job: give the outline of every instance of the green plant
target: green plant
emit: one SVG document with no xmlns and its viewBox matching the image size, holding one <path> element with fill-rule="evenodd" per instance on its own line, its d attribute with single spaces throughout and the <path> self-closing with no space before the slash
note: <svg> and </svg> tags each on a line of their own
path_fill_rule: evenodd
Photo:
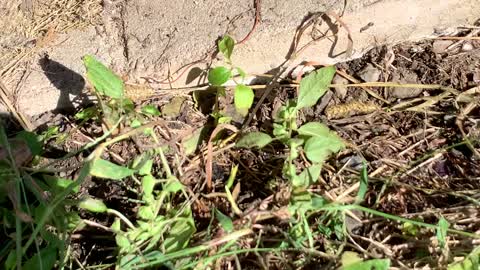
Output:
<svg viewBox="0 0 480 270">
<path fill-rule="evenodd" d="M 90 55 L 85 55 L 83 61 L 87 71 L 86 76 L 88 80 L 93 87 L 94 93 L 97 97 L 98 101 L 98 106 L 87 108 L 82 110 L 75 115 L 76 119 L 84 121 L 91 119 L 96 119 L 100 118 L 101 122 L 105 125 L 105 130 L 111 129 L 116 122 L 122 117 L 126 124 L 132 127 L 137 127 L 147 122 L 146 116 L 160 116 L 159 110 L 154 105 L 147 105 L 136 111 L 133 101 L 125 95 L 125 85 L 122 79 L 102 63 L 94 57 Z"/>
<path fill-rule="evenodd" d="M 242 81 L 245 79 L 246 73 L 240 68 L 233 65 L 231 58 L 235 45 L 235 41 L 230 36 L 226 35 L 218 42 L 218 48 L 224 57 L 226 66 L 218 66 L 209 70 L 208 75 L 208 81 L 212 87 L 215 87 L 217 91 L 217 95 L 224 95 L 226 90 L 223 85 L 228 81 L 232 79 L 235 81 L 236 85 L 234 92 L 234 102 L 237 112 L 241 115 L 245 116 L 248 112 L 252 105 L 254 100 L 254 93 L 251 87 L 235 80 L 238 75 Z M 221 123 L 229 120 L 227 118 L 221 118 L 223 117 L 217 110 L 213 110 L 218 122 Z"/>
<path fill-rule="evenodd" d="M 283 167 L 283 176 L 290 181 L 293 187 L 300 190 L 306 188 L 317 181 L 319 177 L 323 162 L 327 159 L 330 154 L 335 153 L 344 148 L 344 144 L 341 138 L 330 130 L 327 126 L 319 122 L 308 122 L 297 128 L 297 122 L 298 114 L 300 109 L 313 106 L 328 89 L 328 87 L 335 73 L 335 67 L 331 66 L 322 68 L 307 75 L 300 83 L 299 95 L 296 101 L 289 100 L 286 105 L 281 107 L 275 119 L 273 127 L 273 138 L 268 134 L 261 132 L 253 132 L 246 134 L 239 139 L 236 144 L 237 147 L 251 148 L 253 147 L 262 148 L 276 140 L 286 145 L 288 154 Z M 305 168 L 302 172 L 298 173 L 294 162 L 299 156 L 302 150 L 312 165 Z"/>
<path fill-rule="evenodd" d="M 79 203 L 79 207 L 94 212 L 116 215 L 116 219 L 111 226 L 119 251 L 119 265 L 128 264 L 133 259 L 153 250 L 159 251 L 163 254 L 167 255 L 187 247 L 188 242 L 195 231 L 195 224 L 193 220 L 184 187 L 172 173 L 167 163 L 162 149 L 158 148 L 136 158 L 132 165 L 132 169 L 112 164 L 106 161 L 99 159 L 94 162 L 90 173 L 95 176 L 115 180 L 119 180 L 128 176 L 133 177 L 140 191 L 142 204 L 138 209 L 136 222 L 131 221 L 118 211 L 108 208 L 101 200 L 86 198 Z M 157 154 L 163 162 L 163 171 L 164 177 L 159 178 L 152 173 L 153 158 Z M 185 197 L 184 203 L 173 206 L 172 200 L 178 200 L 179 195 Z M 175 265 L 174 261 L 165 263 Z M 162 186 L 158 189 L 154 187 Z"/>
<path fill-rule="evenodd" d="M 36 160 L 42 154 L 43 148 L 43 141 L 48 138 L 50 134 L 44 134 L 40 136 L 30 132 L 22 131 L 13 139 L 7 139 L 4 127 L 0 123 L 0 151 L 5 152 L 7 157 L 0 159 L 0 213 L 3 235 L 0 239 L 0 260 L 2 264 L 1 269 L 52 269 L 55 265 L 59 267 L 64 263 L 63 259 L 66 255 L 66 248 L 69 233 L 83 226 L 80 218 L 75 211 L 68 210 L 73 205 L 71 201 L 64 200 L 67 195 L 78 192 L 77 188 L 66 189 L 74 181 L 57 177 L 34 170 L 33 172 L 22 167 L 28 165 L 30 159 Z M 55 201 L 55 198 L 63 197 L 62 201 Z"/>
</svg>

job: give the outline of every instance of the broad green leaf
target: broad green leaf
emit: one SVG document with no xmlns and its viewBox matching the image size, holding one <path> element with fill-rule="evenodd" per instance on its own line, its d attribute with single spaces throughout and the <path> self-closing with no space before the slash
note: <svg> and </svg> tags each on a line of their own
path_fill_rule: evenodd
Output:
<svg viewBox="0 0 480 270">
<path fill-rule="evenodd" d="M 130 123 L 130 127 L 135 128 L 139 127 L 143 124 L 139 121 L 141 120 L 135 119 L 133 119 Z"/>
<path fill-rule="evenodd" d="M 138 173 L 141 175 L 147 175 L 151 173 L 153 165 L 153 160 L 150 158 L 142 162 L 144 163 L 139 165 L 141 165 L 138 170 Z"/>
<path fill-rule="evenodd" d="M 144 194 L 152 194 L 153 192 L 154 187 L 156 183 L 156 179 L 151 175 L 149 174 L 142 178 L 142 189 Z"/>
<path fill-rule="evenodd" d="M 300 83 L 299 95 L 297 101 L 297 109 L 305 108 L 306 107 L 310 107 L 314 105 L 318 102 L 319 98 L 323 96 L 328 89 L 328 87 L 334 76 L 336 70 L 334 66 L 328 66 L 312 72 L 302 79 Z"/>
<path fill-rule="evenodd" d="M 313 136 L 320 137 L 329 136 L 331 132 L 331 130 L 325 125 L 321 123 L 317 122 L 308 122 L 297 129 L 297 132 L 301 135 L 315 137 Z"/>
<path fill-rule="evenodd" d="M 106 205 L 101 200 L 90 198 L 85 198 L 87 199 L 83 199 L 78 205 L 79 208 L 87 210 L 92 212 L 99 213 L 103 213 L 107 211 L 108 209 Z"/>
<path fill-rule="evenodd" d="M 350 264 L 350 265 L 342 267 L 341 269 L 344 270 L 388 270 L 390 267 L 390 260 L 388 259 L 371 259 L 373 260 L 369 260 Z"/>
<path fill-rule="evenodd" d="M 45 178 L 47 182 L 48 185 L 55 190 L 60 191 L 64 190 L 65 189 L 69 186 L 74 183 L 74 181 L 70 179 L 59 178 L 51 176 L 45 176 Z M 71 190 L 76 193 L 80 191 L 80 186 L 77 185 Z"/>
<path fill-rule="evenodd" d="M 24 141 L 30 150 L 30 152 L 34 155 L 38 155 L 41 153 L 43 145 L 38 135 L 32 132 L 25 131 L 21 131 L 16 135 L 16 139 L 17 138 Z"/>
<path fill-rule="evenodd" d="M 262 148 L 267 145 L 273 140 L 268 134 L 260 132 L 253 132 L 246 134 L 236 142 L 236 147 L 245 148 L 251 148 L 255 147 Z"/>
<path fill-rule="evenodd" d="M 295 178 L 299 181 L 297 182 L 293 181 L 295 182 L 292 183 L 294 187 L 307 187 L 318 180 L 322 168 L 322 164 L 314 164 L 309 167 L 303 170 L 301 174 L 297 177 Z"/>
<path fill-rule="evenodd" d="M 154 206 L 144 206 L 146 205 L 139 207 L 138 212 L 138 217 L 144 220 L 152 220 L 155 218 L 155 214 L 153 209 L 151 208 Z"/>
<path fill-rule="evenodd" d="M 449 224 L 447 220 L 443 217 L 441 217 L 438 223 L 438 227 L 437 229 L 436 236 L 439 242 L 441 248 L 444 248 L 446 243 L 447 229 L 448 231 L 449 225 Z"/>
<path fill-rule="evenodd" d="M 86 55 L 83 59 L 87 72 L 86 76 L 89 81 L 100 94 L 108 96 L 112 98 L 122 98 L 124 94 L 124 84 L 120 77 L 115 74 L 108 68 L 100 62 L 90 55 Z"/>
<path fill-rule="evenodd" d="M 220 66 L 215 68 L 211 69 L 208 74 L 208 79 L 209 83 L 215 86 L 220 86 L 227 82 L 231 77 L 231 72 L 228 68 Z"/>
<path fill-rule="evenodd" d="M 321 163 L 327 159 L 330 154 L 335 153 L 343 149 L 344 145 L 341 139 L 335 134 L 331 132 L 330 136 L 320 137 L 312 137 L 307 140 L 305 144 L 304 149 L 306 155 L 309 160 L 313 162 Z"/>
<path fill-rule="evenodd" d="M 218 43 L 218 47 L 220 52 L 228 59 L 226 60 L 230 60 L 231 56 L 232 55 L 235 43 L 234 39 L 228 35 L 225 35 Z"/>
<path fill-rule="evenodd" d="M 42 269 L 47 270 L 53 269 L 55 264 L 57 260 L 57 249 L 53 246 L 49 246 L 39 251 L 41 252 L 37 253 L 27 261 L 25 263 L 21 269 L 28 270 L 35 270 Z"/>
<path fill-rule="evenodd" d="M 122 232 L 121 231 L 121 223 L 119 218 L 117 216 L 114 221 L 110 227 L 111 228 L 113 232 L 118 233 Z"/>
<path fill-rule="evenodd" d="M 150 104 L 143 107 L 142 108 L 142 113 L 155 116 L 160 116 L 161 113 L 160 112 L 156 106 Z"/>
<path fill-rule="evenodd" d="M 117 245 L 118 246 L 123 249 L 129 249 L 131 244 L 130 245 L 130 240 L 129 242 L 128 238 L 121 234 L 117 234 L 115 237 L 115 238 Z"/>
<path fill-rule="evenodd" d="M 356 202 L 357 204 L 363 201 L 365 197 L 365 195 L 368 189 L 368 176 L 367 165 L 364 161 L 363 166 L 360 176 L 360 183 L 356 199 Z"/>
<path fill-rule="evenodd" d="M 234 227 L 232 220 L 227 216 L 221 212 L 217 209 L 215 209 L 216 217 L 223 229 L 228 233 L 233 231 Z"/>
<path fill-rule="evenodd" d="M 251 87 L 244 85 L 241 84 L 236 86 L 234 93 L 234 103 L 238 113 L 244 116 L 247 114 L 253 103 L 254 99 L 254 93 Z"/>
<path fill-rule="evenodd" d="M 132 175 L 135 171 L 125 167 L 117 165 L 109 161 L 101 159 L 98 159 L 94 160 L 90 174 L 96 177 L 109 179 L 114 180 L 120 180 L 124 178 Z"/>
<path fill-rule="evenodd" d="M 172 193 L 176 193 L 182 190 L 183 190 L 184 186 L 183 185 L 178 179 L 174 178 L 171 179 L 173 180 L 168 181 L 164 186 L 164 192 Z"/>
<path fill-rule="evenodd" d="M 341 263 L 343 267 L 346 267 L 353 264 L 364 261 L 361 258 L 358 253 L 350 251 L 344 251 L 341 257 Z"/>
</svg>

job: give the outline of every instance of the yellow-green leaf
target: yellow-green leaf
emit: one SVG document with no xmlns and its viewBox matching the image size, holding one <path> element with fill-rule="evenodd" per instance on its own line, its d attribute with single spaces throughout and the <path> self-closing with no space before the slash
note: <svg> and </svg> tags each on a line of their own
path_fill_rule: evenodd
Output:
<svg viewBox="0 0 480 270">
<path fill-rule="evenodd" d="M 254 99 L 254 93 L 251 87 L 245 85 L 241 85 L 241 84 L 236 86 L 234 94 L 234 103 L 238 113 L 244 116 L 247 114 L 253 103 Z"/>
<path fill-rule="evenodd" d="M 90 55 L 86 55 L 83 59 L 87 72 L 86 76 L 88 80 L 99 94 L 108 96 L 112 98 L 122 98 L 124 94 L 124 84 L 120 77 L 113 72 L 94 57 Z"/>
<path fill-rule="evenodd" d="M 300 83 L 299 95 L 297 100 L 297 104 L 296 108 L 298 109 L 306 107 L 310 107 L 314 105 L 318 102 L 319 98 L 323 96 L 328 89 L 328 87 L 333 78 L 335 74 L 336 70 L 334 66 L 328 66 L 312 72 L 302 79 Z"/>
<path fill-rule="evenodd" d="M 230 58 L 233 52 L 233 50 L 235 43 L 234 39 L 228 35 L 226 35 L 219 41 L 218 45 L 219 51 L 228 59 L 226 60 L 230 60 Z"/>
<path fill-rule="evenodd" d="M 99 213 L 103 213 L 107 211 L 108 209 L 106 205 L 100 200 L 91 198 L 87 198 L 83 200 L 78 204 L 78 207 L 92 212 Z"/>
<path fill-rule="evenodd" d="M 209 83 L 215 86 L 220 86 L 227 82 L 231 77 L 231 70 L 221 66 L 211 69 L 208 74 L 208 79 Z"/>
<path fill-rule="evenodd" d="M 328 136 L 322 137 L 312 137 L 306 141 L 304 148 L 305 153 L 308 159 L 313 162 L 321 163 L 327 159 L 330 154 L 335 153 L 343 149 L 344 145 L 341 139 L 336 135 L 336 134 L 332 133 Z"/>
<path fill-rule="evenodd" d="M 93 163 L 90 174 L 96 177 L 109 179 L 114 180 L 120 180 L 124 178 L 132 175 L 135 171 L 130 169 L 113 163 L 106 160 L 100 159 L 96 159 Z"/>
</svg>

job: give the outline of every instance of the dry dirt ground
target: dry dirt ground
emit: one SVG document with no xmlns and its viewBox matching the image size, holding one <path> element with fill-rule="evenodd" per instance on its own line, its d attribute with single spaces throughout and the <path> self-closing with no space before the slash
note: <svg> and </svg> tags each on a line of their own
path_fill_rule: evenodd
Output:
<svg viewBox="0 0 480 270">
<path fill-rule="evenodd" d="M 314 120 L 325 123 L 348 143 L 347 149 L 330 158 L 323 168 L 319 183 L 311 187 L 311 191 L 333 201 L 354 202 L 356 185 L 364 161 L 368 165 L 369 187 L 363 206 L 397 216 L 435 224 L 443 216 L 454 229 L 476 233 L 480 232 L 480 169 L 479 124 L 480 44 L 478 40 L 478 26 L 473 18 L 464 19 L 470 27 L 456 28 L 442 35 L 463 37 L 469 35 L 477 40 L 427 40 L 374 47 L 358 59 L 336 64 L 338 71 L 332 88 L 314 108 L 302 110 L 299 124 Z M 69 13 L 58 12 L 58 23 L 50 26 L 25 27 L 26 36 L 10 36 L 10 45 L 4 46 L 3 71 L 8 87 L 18 92 L 9 96 L 26 112 L 32 103 L 21 97 L 33 93 L 27 89 L 42 76 L 56 87 L 70 92 L 64 94 L 65 101 L 84 92 L 85 81 L 78 63 L 68 67 L 64 62 L 73 63 L 79 54 L 94 53 L 131 80 L 154 78 L 157 84 L 173 61 L 177 65 L 188 64 L 183 59 L 201 59 L 219 33 L 206 32 L 204 22 L 191 21 L 197 13 L 209 14 L 208 25 L 229 32 L 237 26 L 236 37 L 243 37 L 249 32 L 254 14 L 250 1 L 240 4 L 222 0 L 214 6 L 202 0 L 182 2 L 187 11 L 184 16 L 172 15 L 179 5 L 155 4 L 151 1 L 138 1 L 119 4 L 90 0 L 72 6 Z M 448 252 L 440 248 L 434 230 L 424 230 L 367 214 L 356 213 L 358 220 L 347 218 L 348 235 L 337 235 L 334 218 L 314 217 L 325 231 L 315 237 L 314 242 L 317 251 L 328 253 L 339 248 L 363 254 L 367 258 L 389 258 L 396 269 L 440 269 L 478 246 L 477 239 L 448 236 Z M 177 143 L 196 129 L 210 124 L 211 107 L 187 93 L 162 93 L 136 105 L 151 104 L 159 108 L 163 116 L 150 119 L 164 124 L 154 130 L 162 143 L 172 145 L 175 150 L 167 155 L 168 162 L 177 169 L 175 174 L 194 196 L 192 207 L 198 233 L 210 229 L 212 208 L 218 208 L 224 213 L 232 213 L 231 206 L 225 197 L 206 193 L 204 154 L 207 142 L 202 142 L 197 152 L 187 156 Z M 282 178 L 282 167 L 286 150 L 281 144 L 275 144 L 263 151 L 226 149 L 217 153 L 213 161 L 214 191 L 222 190 L 234 163 L 240 166 L 236 181 L 242 183 L 237 199 L 238 207 L 245 213 L 258 210 L 274 212 L 287 205 L 291 190 L 288 182 Z M 33 120 L 39 133 L 55 126 L 62 136 L 48 141 L 45 156 L 55 158 L 74 151 L 102 134 L 102 127 L 95 121 L 78 121 L 69 113 L 59 110 L 38 115 Z M 88 226 L 72 235 L 70 260 L 85 266 L 115 263 L 115 236 L 98 227 Z M 293 36 L 285 36 L 285 30 L 298 27 L 298 12 L 303 14 L 324 2 L 310 1 L 302 10 L 291 8 L 286 2 L 263 1 L 262 23 L 257 30 L 259 35 L 250 38 L 267 46 L 261 36 L 271 35 L 287 48 Z M 237 259 L 243 269 L 334 269 L 339 263 L 320 257 L 307 257 L 302 253 L 291 249 L 287 252 L 239 255 Z M 80 195 L 88 195 L 102 200 L 109 206 L 135 221 L 139 205 L 138 195 L 129 188 L 131 182 L 109 181 L 90 177 L 81 187 Z M 285 77 L 267 97 L 248 128 L 271 133 L 274 108 L 297 94 L 291 83 L 296 77 Z M 119 164 L 127 164 L 150 147 L 140 136 L 111 145 L 103 158 Z M 284 237 L 289 221 L 279 216 L 255 223 L 263 230 L 262 239 L 272 245 Z M 58 177 L 75 179 L 87 153 L 83 153 L 57 164 L 53 169 Z M 240 53 L 262 62 L 262 72 L 274 67 L 286 58 L 283 53 L 273 50 L 272 55 L 257 58 L 252 46 L 239 49 Z M 419 1 L 431 5 L 432 12 L 452 8 L 473 10 L 473 1 L 463 1 L 465 5 L 457 7 L 459 1 Z M 415 85 L 403 88 L 382 86 L 348 87 L 342 85 L 359 82 L 396 82 Z M 109 227 L 114 220 L 109 216 L 80 211 L 81 217 Z M 31 21 L 30 15 L 48 19 L 58 6 L 45 6 L 49 16 L 40 13 L 28 14 L 30 0 L 25 2 L 26 15 L 13 19 Z M 157 14 L 175 22 L 171 28 L 154 28 Z M 79 31 L 88 31 L 92 45 L 98 39 L 111 46 L 88 46 Z M 219 269 L 232 269 L 236 261 L 229 257 L 218 263 Z M 256 247 L 256 239 L 242 239 L 243 247 Z M 280 24 L 284 27 L 275 33 L 266 33 L 265 28 Z M 89 105 L 77 97 L 80 108 L 66 107 L 75 112 Z M 59 99 L 55 95 L 53 108 L 66 109 Z M 228 111 L 231 100 L 221 100 L 222 109 Z M 249 68 L 248 60 L 233 58 L 241 65 Z M 61 25 L 69 25 L 73 30 L 66 36 Z M 204 242 L 202 236 L 195 236 L 192 245 Z M 198 29 L 184 38 L 184 28 Z M 372 6 L 375 1 L 364 1 L 362 8 Z M 359 32 L 359 24 L 350 27 L 351 31 Z M 239 126 L 244 119 L 234 119 L 234 125 Z M 129 21 L 143 20 L 142 27 Z M 51 73 L 60 74 L 61 80 L 56 77 L 48 78 Z M 78 2 L 65 0 L 60 6 Z M 263 92 L 257 90 L 256 103 Z M 291 25 L 282 23 L 290 16 Z M 39 30 L 42 39 L 34 39 Z M 217 15 L 220 9 L 229 12 Z M 84 28 L 89 23 L 97 27 Z M 32 60 L 23 61 L 18 55 Z M 349 10 L 360 8 L 352 5 Z M 157 159 L 154 166 L 161 166 Z M 199 44 L 197 49 L 190 44 Z"/>
</svg>

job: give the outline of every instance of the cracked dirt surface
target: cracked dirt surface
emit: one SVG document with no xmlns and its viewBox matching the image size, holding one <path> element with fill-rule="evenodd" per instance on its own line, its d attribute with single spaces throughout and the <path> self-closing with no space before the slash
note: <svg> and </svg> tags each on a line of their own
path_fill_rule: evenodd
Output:
<svg viewBox="0 0 480 270">
<path fill-rule="evenodd" d="M 81 57 L 86 54 L 94 54 L 131 82 L 144 83 L 147 77 L 161 82 L 171 73 L 184 65 L 203 58 L 219 37 L 227 33 L 240 41 L 251 30 L 255 15 L 254 1 L 223 1 L 201 0 L 177 1 L 172 0 L 158 1 L 137 0 L 133 1 L 119 1 L 107 0 L 101 1 L 101 11 L 88 21 L 88 26 L 64 28 L 57 25 L 52 32 L 52 39 L 38 47 L 42 37 L 48 36 L 49 28 L 44 25 L 39 37 L 23 34 L 28 27 L 28 16 L 38 8 L 44 0 L 17 1 L 10 2 L 1 12 L 23 19 L 17 28 L 11 25 L 14 20 L 2 20 L 3 30 L 11 34 L 4 35 L 0 42 L 3 50 L 21 49 L 30 52 L 7 73 L 2 70 L 2 79 L 11 91 L 15 91 L 13 97 L 19 109 L 28 115 L 33 116 L 50 110 L 67 108 L 81 103 L 87 90 L 79 91 L 78 81 L 73 81 L 67 76 L 48 76 L 40 64 L 45 57 L 61 65 L 61 72 L 49 71 L 53 74 L 71 73 L 84 75 Z M 432 0 L 382 1 L 374 0 L 348 1 L 332 0 L 288 1 L 260 0 L 261 21 L 249 39 L 234 50 L 233 62 L 250 73 L 262 73 L 274 68 L 284 61 L 296 29 L 308 14 L 314 12 L 333 11 L 343 15 L 342 20 L 348 27 L 354 39 L 352 55 L 348 58 L 344 54 L 332 59 L 329 54 L 339 54 L 346 49 L 348 39 L 346 30 L 340 27 L 335 48 L 330 40 L 322 40 L 307 49 L 291 63 L 290 68 L 303 61 L 313 61 L 323 64 L 333 63 L 360 56 L 375 45 L 420 39 L 448 31 L 453 27 L 461 25 L 472 25 L 480 16 L 480 10 L 475 8 L 477 0 L 445 0 L 440 2 Z M 88 2 L 100 2 L 91 0 L 60 0 L 71 5 L 85 5 L 86 12 L 93 10 Z M 173 85 L 178 86 L 185 85 L 187 76 L 183 76 Z M 12 59 L 0 58 L 0 62 L 4 68 Z M 305 35 L 303 42 L 307 42 L 311 35 Z M 198 66 L 206 69 L 205 62 Z"/>
</svg>

